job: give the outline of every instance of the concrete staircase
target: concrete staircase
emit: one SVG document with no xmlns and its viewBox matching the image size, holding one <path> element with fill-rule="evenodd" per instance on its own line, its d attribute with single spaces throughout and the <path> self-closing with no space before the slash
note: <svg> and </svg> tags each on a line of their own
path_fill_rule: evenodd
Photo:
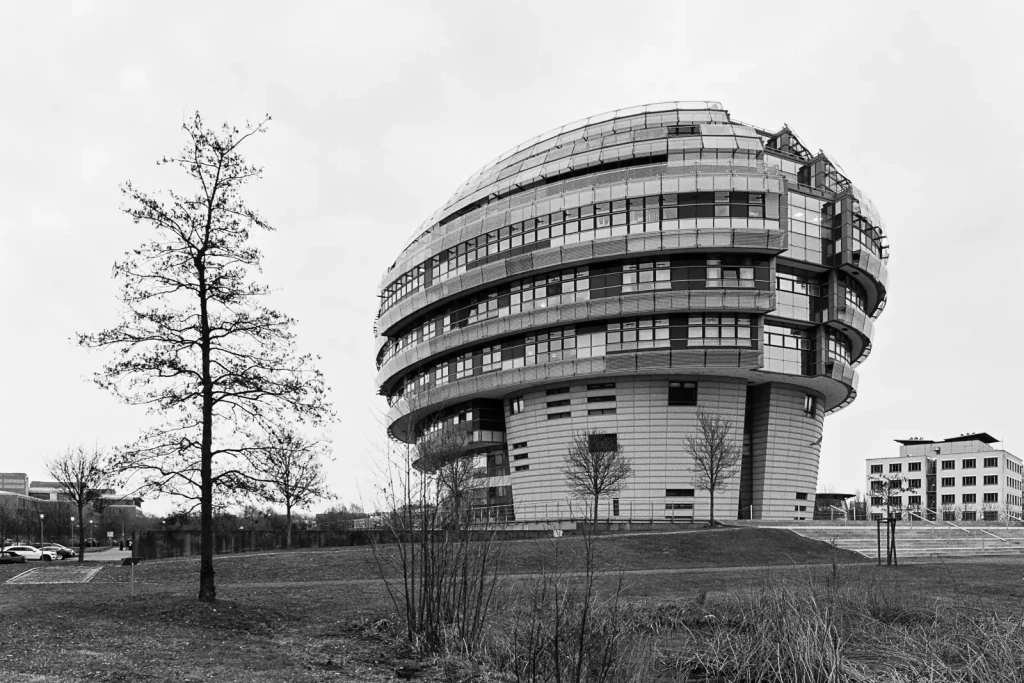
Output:
<svg viewBox="0 0 1024 683">
<path fill-rule="evenodd" d="M 937 556 L 946 557 L 992 555 L 1009 555 L 1024 554 L 1024 528 L 974 525 L 961 525 L 957 528 L 939 523 L 934 526 L 916 523 L 912 527 L 906 523 L 899 523 L 897 527 L 897 557 L 902 558 Z M 785 527 L 805 537 L 831 543 L 841 548 L 857 552 L 871 558 L 877 557 L 878 549 L 877 531 L 875 524 L 851 523 L 847 526 L 841 524 L 824 526 L 789 526 Z M 885 556 L 885 525 L 881 528 L 883 560 Z"/>
</svg>

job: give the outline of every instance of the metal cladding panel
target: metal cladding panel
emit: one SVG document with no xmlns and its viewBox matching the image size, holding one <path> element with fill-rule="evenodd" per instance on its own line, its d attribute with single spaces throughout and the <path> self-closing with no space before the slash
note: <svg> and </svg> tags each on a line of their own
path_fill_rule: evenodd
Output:
<svg viewBox="0 0 1024 683">
<path fill-rule="evenodd" d="M 668 231 L 662 233 L 661 237 L 663 249 L 672 250 L 682 248 L 681 237 L 681 233 L 676 230 Z"/>
<path fill-rule="evenodd" d="M 548 268 L 562 264 L 561 249 L 543 249 L 533 253 L 534 268 L 538 269 Z"/>
<path fill-rule="evenodd" d="M 568 245 L 561 248 L 561 253 L 563 261 L 568 262 L 582 260 L 590 260 L 593 256 L 593 247 L 591 242 L 586 242 L 578 244 Z"/>
<path fill-rule="evenodd" d="M 613 354 L 605 357 L 605 365 L 608 372 L 634 371 L 637 369 L 636 354 Z"/>
<path fill-rule="evenodd" d="M 765 231 L 753 230 L 735 230 L 733 237 L 733 246 L 740 247 L 763 248 L 767 247 L 767 234 Z"/>
<path fill-rule="evenodd" d="M 452 285 L 458 287 L 457 291 L 462 291 L 474 288 L 483 284 L 483 268 L 474 268 L 461 275 Z"/>
<path fill-rule="evenodd" d="M 743 349 L 745 350 L 740 350 L 739 366 L 747 368 L 759 368 L 763 366 L 763 355 L 760 351 Z"/>
<path fill-rule="evenodd" d="M 667 369 L 671 367 L 671 353 L 668 351 L 657 351 L 653 352 L 648 352 L 637 354 L 637 370 L 660 369 Z"/>
<path fill-rule="evenodd" d="M 530 271 L 534 268 L 534 260 L 532 254 L 525 254 L 517 256 L 505 260 L 507 272 L 511 275 L 516 275 Z"/>
<path fill-rule="evenodd" d="M 706 350 L 705 363 L 707 367 L 740 367 L 740 351 L 737 349 L 719 349 L 711 348 Z"/>
<path fill-rule="evenodd" d="M 636 315 L 639 311 L 639 303 L 636 298 L 630 297 L 629 299 L 621 300 L 621 305 L 622 313 L 626 315 Z"/>
<path fill-rule="evenodd" d="M 506 267 L 506 260 L 500 260 L 496 262 L 487 264 L 480 269 L 482 281 L 486 283 L 497 281 L 505 278 L 508 274 Z"/>
<path fill-rule="evenodd" d="M 670 311 L 690 308 L 690 293 L 685 291 L 679 291 L 677 292 L 666 292 L 655 297 L 655 311 Z"/>
<path fill-rule="evenodd" d="M 685 249 L 696 248 L 698 245 L 698 232 L 695 230 L 683 230 L 678 233 L 679 237 L 679 247 Z"/>
<path fill-rule="evenodd" d="M 673 350 L 671 353 L 671 365 L 673 368 L 686 367 L 703 367 L 705 363 L 704 360 L 704 351 L 701 349 L 685 349 L 683 350 Z"/>
<path fill-rule="evenodd" d="M 626 240 L 623 238 L 608 240 L 600 240 L 593 242 L 593 252 L 595 258 L 600 258 L 621 255 L 626 253 Z"/>
</svg>

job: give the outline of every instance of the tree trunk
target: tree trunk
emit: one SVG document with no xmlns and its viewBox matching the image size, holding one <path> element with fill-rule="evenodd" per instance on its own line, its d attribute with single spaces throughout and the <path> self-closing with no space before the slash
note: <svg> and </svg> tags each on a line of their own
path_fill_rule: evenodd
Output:
<svg viewBox="0 0 1024 683">
<path fill-rule="evenodd" d="M 211 344 L 205 272 L 202 262 L 203 255 L 197 255 L 196 262 L 199 280 L 199 292 L 201 323 L 202 381 L 202 432 L 201 455 L 201 558 L 199 600 L 211 602 L 216 601 L 215 576 L 213 561 L 214 539 L 212 513 L 212 498 L 213 492 L 212 469 L 213 389 L 211 373 Z"/>
<path fill-rule="evenodd" d="M 715 527 L 714 512 L 714 490 L 713 487 L 710 491 L 710 525 L 712 529 Z"/>
<path fill-rule="evenodd" d="M 292 534 L 291 511 L 291 507 L 290 503 L 286 503 L 286 549 L 290 549 L 292 545 Z"/>
<path fill-rule="evenodd" d="M 596 533 L 598 524 L 599 512 L 599 494 L 595 494 L 594 499 L 593 527 L 592 529 L 593 533 Z"/>
<path fill-rule="evenodd" d="M 79 548 L 78 563 L 84 563 L 85 545 L 84 533 L 79 533 Z M 80 522 L 80 527 L 84 532 L 84 502 L 78 502 L 78 518 Z"/>
</svg>

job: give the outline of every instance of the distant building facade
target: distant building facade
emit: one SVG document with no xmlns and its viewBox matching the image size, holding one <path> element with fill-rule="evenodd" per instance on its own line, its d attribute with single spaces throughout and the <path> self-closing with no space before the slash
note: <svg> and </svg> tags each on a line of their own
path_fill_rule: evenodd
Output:
<svg viewBox="0 0 1024 683">
<path fill-rule="evenodd" d="M 897 441 L 900 445 L 899 455 L 895 457 L 871 458 L 866 461 L 869 514 L 874 519 L 882 519 L 889 512 L 902 518 L 911 517 L 953 522 L 996 521 L 1024 521 L 1022 514 L 1022 486 L 1024 482 L 1024 462 L 1017 456 L 992 446 L 999 441 L 987 433 L 976 433 L 936 441 L 917 438 Z"/>
</svg>

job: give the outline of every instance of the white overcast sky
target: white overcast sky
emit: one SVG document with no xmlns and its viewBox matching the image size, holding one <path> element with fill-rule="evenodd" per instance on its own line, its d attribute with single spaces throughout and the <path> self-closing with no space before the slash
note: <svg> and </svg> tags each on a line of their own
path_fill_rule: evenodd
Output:
<svg viewBox="0 0 1024 683">
<path fill-rule="evenodd" d="M 264 281 L 277 289 L 272 304 L 297 319 L 300 349 L 319 355 L 341 419 L 332 432 L 336 459 L 329 467 L 330 485 L 345 503 L 373 499 L 383 399 L 375 395 L 372 328 L 378 280 L 417 226 L 472 172 L 506 149 L 564 123 L 612 109 L 665 100 L 719 99 L 735 118 L 772 130 L 789 123 L 810 148 L 827 150 L 877 203 L 891 242 L 890 302 L 877 324 L 874 349 L 862 367 L 858 399 L 826 422 L 818 490 L 863 489 L 864 458 L 896 454 L 895 437 L 940 438 L 987 430 L 1024 457 L 1024 420 L 1021 415 L 1021 213 L 1015 203 L 1024 182 L 1022 2 L 784 2 L 477 2 L 326 2 L 4 3 L 0 6 L 0 256 L 0 469 L 46 479 L 43 461 L 75 443 L 114 446 L 132 439 L 145 419 L 87 381 L 105 356 L 74 347 L 71 337 L 116 323 L 118 306 L 110 265 L 148 235 L 119 212 L 122 181 L 155 191 L 178 179 L 153 161 L 180 148 L 182 120 L 198 109 L 211 124 L 273 115 L 269 133 L 248 146 L 247 157 L 267 170 L 247 196 L 279 230 L 259 239 L 265 251 Z M 151 501 L 144 509 L 163 512 L 169 504 Z"/>
</svg>

